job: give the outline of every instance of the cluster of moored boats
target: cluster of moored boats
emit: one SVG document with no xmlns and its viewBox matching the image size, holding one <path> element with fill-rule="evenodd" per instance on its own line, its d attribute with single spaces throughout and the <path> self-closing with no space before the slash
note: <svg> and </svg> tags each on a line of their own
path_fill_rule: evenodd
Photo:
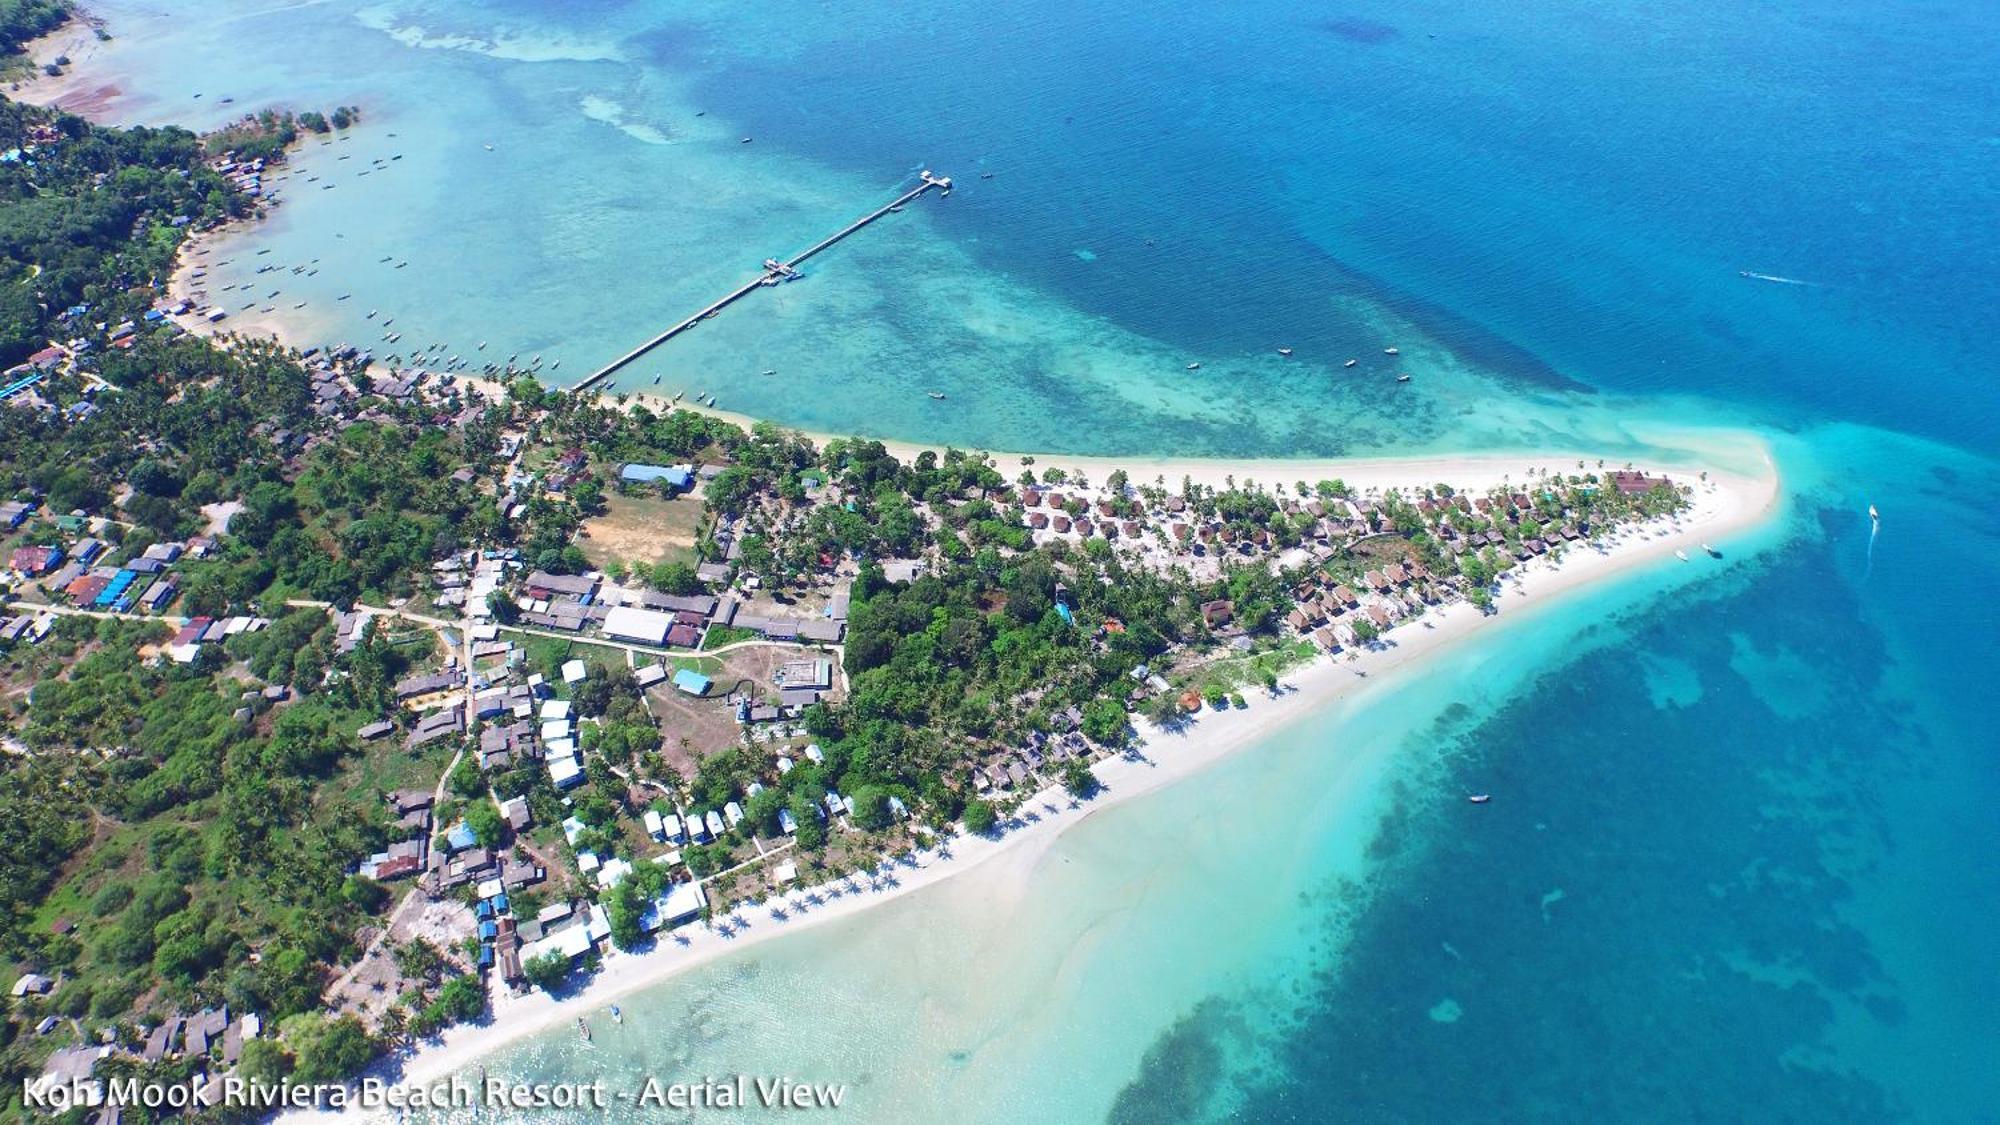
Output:
<svg viewBox="0 0 2000 1125">
<path fill-rule="evenodd" d="M 1294 348 L 1287 346 L 1276 348 L 1278 356 L 1288 358 L 1294 356 Z M 1395 358 L 1400 355 L 1400 349 L 1394 345 L 1383 348 L 1384 355 Z M 1359 357 L 1350 357 L 1341 365 L 1346 369 L 1352 369 L 1358 366 L 1360 362 Z M 1397 372 L 1394 379 L 1399 383 L 1407 383 L 1411 381 L 1411 375 L 1404 372 Z M 1202 364 L 1198 361 L 1187 363 L 1186 370 L 1191 372 L 1201 370 Z"/>
</svg>

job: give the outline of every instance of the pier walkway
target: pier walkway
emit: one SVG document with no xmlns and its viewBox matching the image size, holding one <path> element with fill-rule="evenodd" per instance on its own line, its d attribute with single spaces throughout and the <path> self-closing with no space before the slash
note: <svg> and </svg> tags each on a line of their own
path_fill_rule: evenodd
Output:
<svg viewBox="0 0 2000 1125">
<path fill-rule="evenodd" d="M 800 278 L 799 265 L 835 245 L 866 226 L 934 189 L 948 195 L 952 181 L 925 168 L 917 186 L 784 261 L 767 258 L 760 274 L 717 299 L 691 316 L 675 324 L 594 372 L 574 386 L 579 390 L 592 388 L 663 344 L 760 288 Z"/>
</svg>

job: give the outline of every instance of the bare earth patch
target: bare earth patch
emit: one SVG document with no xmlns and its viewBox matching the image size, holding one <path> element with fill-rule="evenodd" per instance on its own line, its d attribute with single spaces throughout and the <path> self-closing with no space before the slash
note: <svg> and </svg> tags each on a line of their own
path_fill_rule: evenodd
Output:
<svg viewBox="0 0 2000 1125">
<path fill-rule="evenodd" d="M 613 562 L 655 564 L 671 561 L 694 562 L 696 535 L 703 512 L 702 500 L 690 495 L 671 500 L 640 498 L 612 494 L 607 496 L 607 513 L 584 524 L 578 541 L 592 565 L 602 568 Z"/>
</svg>

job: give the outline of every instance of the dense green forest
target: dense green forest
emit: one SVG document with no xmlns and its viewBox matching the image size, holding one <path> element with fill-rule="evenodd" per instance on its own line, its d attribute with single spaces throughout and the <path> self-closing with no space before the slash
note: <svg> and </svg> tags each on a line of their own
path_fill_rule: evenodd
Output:
<svg viewBox="0 0 2000 1125">
<path fill-rule="evenodd" d="M 171 629 L 162 623 L 65 618 L 42 643 L 0 653 L 0 675 L 12 689 L 4 706 L 23 751 L 0 759 L 0 955 L 64 981 L 51 996 L 0 1024 L 0 1084 L 12 1089 L 60 1039 L 30 1033 L 41 1013 L 130 1030 L 153 1017 L 220 1003 L 289 1023 L 283 1043 L 258 1048 L 263 1073 L 343 1075 L 374 1049 L 340 1020 L 320 1025 L 321 990 L 355 948 L 355 932 L 387 904 L 387 889 L 348 873 L 356 860 L 390 840 L 389 817 L 375 789 L 353 783 L 374 769 L 352 731 L 383 713 L 406 656 L 376 640 L 336 655 L 324 611 L 278 611 L 270 628 L 237 636 L 188 667 L 152 659 Z M 57 371 L 36 391 L 52 404 L 82 401 L 88 374 L 108 385 L 87 417 L 9 406 L 0 429 L 0 494 L 39 498 L 47 511 L 83 510 L 115 517 L 102 533 L 123 553 L 204 530 L 210 504 L 241 503 L 220 552 L 180 566 L 182 613 L 253 612 L 297 593 L 345 601 L 408 593 L 436 553 L 493 527 L 492 501 L 451 477 L 458 468 L 490 459 L 495 422 L 443 427 L 415 410 L 383 409 L 391 420 L 336 428 L 312 411 L 300 356 L 269 342 L 235 340 L 227 346 L 149 326 L 130 349 L 92 349 L 78 371 Z M 66 115 L 0 101 L 0 149 L 21 148 L 23 159 L 0 163 L 1 338 L 11 361 L 55 338 L 103 339 L 103 324 L 143 315 L 187 228 L 246 210 L 249 202 L 203 164 L 202 142 L 184 130 L 103 130 Z M 275 711 L 258 701 L 248 722 L 239 716 L 245 686 L 286 684 L 298 698 Z M 93 306 L 85 317 L 59 319 L 74 302 Z M 296 443 L 319 439 L 302 459 Z"/>
<path fill-rule="evenodd" d="M 202 162 L 202 142 L 192 133 L 175 128 L 95 129 L 80 119 L 0 99 L 0 152 L 18 150 L 18 157 L 0 162 L 0 319 L 0 366 L 14 365 L 56 333 L 57 320 L 74 305 L 90 304 L 90 320 L 115 322 L 143 314 L 154 293 L 145 287 L 164 277 L 185 228 L 248 212 L 251 203 Z"/>
<path fill-rule="evenodd" d="M 70 6 L 67 0 L 0 0 L 0 56 L 13 55 L 20 51 L 25 43 L 58 27 L 69 16 Z"/>
</svg>

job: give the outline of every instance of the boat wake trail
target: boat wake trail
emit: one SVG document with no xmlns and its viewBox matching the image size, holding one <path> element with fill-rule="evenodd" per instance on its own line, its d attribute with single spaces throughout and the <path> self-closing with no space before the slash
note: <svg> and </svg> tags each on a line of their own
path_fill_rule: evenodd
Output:
<svg viewBox="0 0 2000 1125">
<path fill-rule="evenodd" d="M 1779 284 L 1806 287 L 1824 287 L 1821 283 L 1761 273 L 1745 270 L 1739 270 L 1739 276 L 1747 279 Z"/>
<path fill-rule="evenodd" d="M 1864 571 L 1864 583 L 1872 574 L 1873 556 L 1876 540 L 1879 535 L 1880 521 L 1871 517 L 1871 530 L 1867 546 L 1866 565 Z"/>
</svg>

